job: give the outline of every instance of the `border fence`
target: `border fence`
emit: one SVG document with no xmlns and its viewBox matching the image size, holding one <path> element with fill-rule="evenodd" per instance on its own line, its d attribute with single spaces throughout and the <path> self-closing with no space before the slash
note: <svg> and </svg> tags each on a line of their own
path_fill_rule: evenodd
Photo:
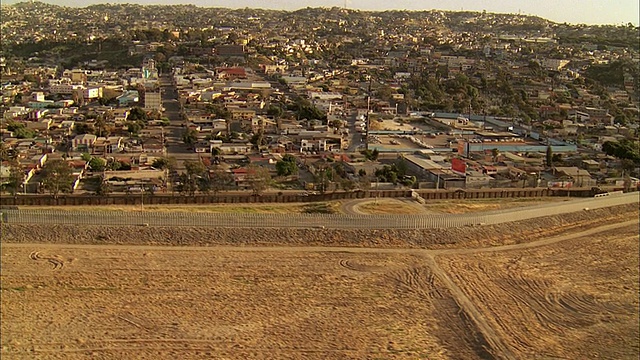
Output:
<svg viewBox="0 0 640 360">
<path fill-rule="evenodd" d="M 328 229 L 415 229 L 446 228 L 475 225 L 490 225 L 541 217 L 627 204 L 639 203 L 639 192 L 604 197 L 573 200 L 565 202 L 472 214 L 450 215 L 353 215 L 331 214 L 257 214 L 162 212 L 142 211 L 96 211 L 52 210 L 24 210 L 8 209 L 0 210 L 2 222 L 9 224 L 49 224 L 119 226 L 224 227 L 235 228 L 305 228 Z"/>
<path fill-rule="evenodd" d="M 424 189 L 392 190 L 370 190 L 327 192 L 320 194 L 305 194 L 288 192 L 263 194 L 259 196 L 255 196 L 248 192 L 243 194 L 232 194 L 226 193 L 185 195 L 160 193 L 130 194 L 110 194 L 106 196 L 99 196 L 87 194 L 67 194 L 56 197 L 45 195 L 24 194 L 12 196 L 8 195 L 0 195 L 0 206 L 81 206 L 114 205 L 163 205 L 186 204 L 209 204 L 274 203 L 312 202 L 369 198 L 411 198 L 413 194 L 418 194 L 426 200 L 473 199 L 536 197 L 558 196 L 571 197 L 592 197 L 597 193 L 591 188 L 552 189 L 546 188 L 497 188 L 493 189 L 452 189 L 446 190 Z"/>
</svg>

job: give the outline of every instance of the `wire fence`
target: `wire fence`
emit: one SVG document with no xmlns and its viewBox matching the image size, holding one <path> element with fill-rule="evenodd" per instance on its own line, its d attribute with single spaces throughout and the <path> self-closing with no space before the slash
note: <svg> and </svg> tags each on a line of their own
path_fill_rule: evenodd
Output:
<svg viewBox="0 0 640 360">
<path fill-rule="evenodd" d="M 235 228 L 316 228 L 339 229 L 414 229 L 447 228 L 474 225 L 497 224 L 534 218 L 633 203 L 638 203 L 639 192 L 606 197 L 585 199 L 514 209 L 501 210 L 489 212 L 454 215 L 354 215 L 332 214 L 234 214 L 136 211 L 78 211 L 56 210 L 2 210 L 2 221 L 9 224 L 45 224 L 123 226 L 220 227 Z"/>
</svg>

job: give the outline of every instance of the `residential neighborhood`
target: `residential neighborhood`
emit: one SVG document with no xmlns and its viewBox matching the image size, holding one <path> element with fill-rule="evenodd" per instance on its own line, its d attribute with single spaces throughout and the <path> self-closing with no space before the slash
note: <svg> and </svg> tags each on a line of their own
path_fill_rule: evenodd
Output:
<svg viewBox="0 0 640 360">
<path fill-rule="evenodd" d="M 459 1 L 285 0 L 279 1 L 183 0 L 141 1 L 1 0 L 0 9 L 0 350 L 1 359 L 440 359 L 638 359 L 640 354 L 640 45 L 640 2 L 636 1 Z"/>
<path fill-rule="evenodd" d="M 2 6 L 1 109 L 0 183 L 4 194 L 96 194 L 146 192 L 182 195 L 236 191 L 268 192 L 343 191 L 383 189 L 578 188 L 612 187 L 629 189 L 638 187 L 640 156 L 638 137 L 640 58 L 637 27 L 558 24 L 532 16 L 467 12 L 374 12 L 336 8 L 302 9 L 294 12 L 248 9 L 236 10 L 187 6 L 95 5 L 78 9 L 31 2 Z"/>
</svg>

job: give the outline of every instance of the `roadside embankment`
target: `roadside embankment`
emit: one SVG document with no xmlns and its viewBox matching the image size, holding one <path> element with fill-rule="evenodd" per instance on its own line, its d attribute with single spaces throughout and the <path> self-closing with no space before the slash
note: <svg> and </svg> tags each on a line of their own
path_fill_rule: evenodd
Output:
<svg viewBox="0 0 640 360">
<path fill-rule="evenodd" d="M 638 204 L 596 209 L 503 224 L 440 229 L 411 230 L 323 229 L 229 228 L 201 227 L 167 227 L 64 225 L 2 224 L 1 241 L 5 243 L 105 244 L 191 246 L 238 245 L 239 246 L 267 246 L 274 245 L 374 247 L 397 248 L 447 248 L 492 246 L 527 242 L 577 229 L 583 230 L 604 224 L 638 219 Z"/>
</svg>

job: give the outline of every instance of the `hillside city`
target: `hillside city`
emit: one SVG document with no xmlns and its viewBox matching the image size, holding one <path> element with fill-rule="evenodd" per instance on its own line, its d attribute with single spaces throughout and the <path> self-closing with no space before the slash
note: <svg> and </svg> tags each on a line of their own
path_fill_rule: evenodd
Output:
<svg viewBox="0 0 640 360">
<path fill-rule="evenodd" d="M 62 7 L 35 1 L 2 6 L 1 29 L 0 183 L 4 195 L 33 194 L 60 194 L 159 193 L 187 195 L 227 192 L 288 192 L 304 196 L 314 193 L 379 189 L 584 188 L 609 187 L 629 189 L 639 187 L 640 148 L 638 133 L 640 106 L 640 29 L 632 24 L 600 26 L 561 24 L 531 16 L 482 12 L 408 11 L 371 12 L 341 8 L 308 8 L 292 11 L 113 4 L 94 5 L 82 8 Z"/>
</svg>

